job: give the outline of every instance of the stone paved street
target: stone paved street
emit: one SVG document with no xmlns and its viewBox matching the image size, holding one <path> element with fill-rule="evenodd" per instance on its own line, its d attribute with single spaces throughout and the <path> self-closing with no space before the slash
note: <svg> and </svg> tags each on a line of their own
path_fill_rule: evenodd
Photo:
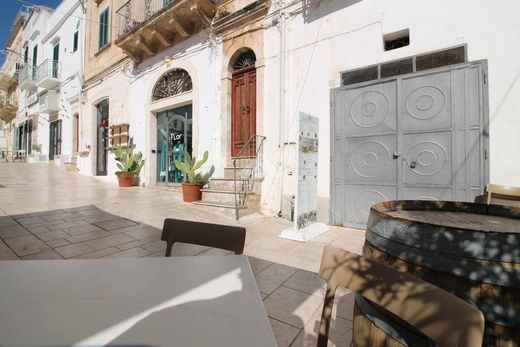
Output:
<svg viewBox="0 0 520 347">
<path fill-rule="evenodd" d="M 290 226 L 290 222 L 278 218 L 256 214 L 245 216 L 237 223 L 233 218 L 216 213 L 203 207 L 182 203 L 180 193 L 166 188 L 131 188 L 119 189 L 116 185 L 44 164 L 2 163 L 0 167 L 0 260 L 21 259 L 53 259 L 163 256 L 166 244 L 160 240 L 160 229 L 165 218 L 176 218 L 227 224 L 238 224 L 247 228 L 247 235 L 245 252 L 249 257 L 252 268 L 279 346 L 315 346 L 325 284 L 317 275 L 323 247 L 328 243 L 359 253 L 363 243 L 364 231 L 335 227 L 312 241 L 303 243 L 277 238 L 280 231 Z M 352 294 L 345 291 L 339 297 L 332 324 L 329 345 L 346 346 L 350 344 L 350 329 L 352 322 Z M 176 244 L 173 251 L 174 256 L 226 254 L 224 251 L 194 245 Z"/>
</svg>

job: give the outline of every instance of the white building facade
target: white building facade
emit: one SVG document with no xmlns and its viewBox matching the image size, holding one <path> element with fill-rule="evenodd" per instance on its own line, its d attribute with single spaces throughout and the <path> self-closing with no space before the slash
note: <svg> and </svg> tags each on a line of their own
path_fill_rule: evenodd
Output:
<svg viewBox="0 0 520 347">
<path fill-rule="evenodd" d="M 183 179 L 171 163 L 188 151 L 200 158 L 206 149 L 211 156 L 204 170 L 215 165 L 216 175 L 203 195 L 203 205 L 233 209 L 232 172 L 233 160 L 238 156 L 250 156 L 249 165 L 261 165 L 263 173 L 251 195 L 261 212 L 290 218 L 298 173 L 296 162 L 299 114 L 304 113 L 319 118 L 319 142 L 317 203 L 318 219 L 333 224 L 360 226 L 365 223 L 370 205 L 381 200 L 417 199 L 471 200 L 482 192 L 485 183 L 519 186 L 520 164 L 513 160 L 520 146 L 518 132 L 520 103 L 514 96 L 518 91 L 519 25 L 514 16 L 520 5 L 512 0 L 493 4 L 483 1 L 440 1 L 428 11 L 428 4 L 409 0 L 382 2 L 374 0 L 353 1 L 333 0 L 311 1 L 198 1 L 195 7 L 185 2 L 147 2 L 154 17 L 144 18 L 143 1 L 133 0 L 117 5 L 111 18 L 115 26 L 111 41 L 129 57 L 124 64 L 106 66 L 106 79 L 98 78 L 89 93 L 87 107 L 93 115 L 101 101 L 110 97 L 110 125 L 130 123 L 129 138 L 145 156 L 146 162 L 140 182 L 148 186 L 177 184 Z M 90 116 L 83 142 L 92 152 L 81 172 L 96 174 L 94 115 Z M 107 169 L 100 173 L 115 181 L 113 160 L 108 156 Z M 262 142 L 262 158 L 248 151 Z M 102 12 L 105 1 L 96 6 Z"/>
<path fill-rule="evenodd" d="M 55 9 L 34 6 L 24 29 L 24 36 L 21 54 L 25 57 L 25 65 L 19 78 L 23 96 L 19 106 L 18 122 L 21 126 L 19 133 L 27 138 L 25 148 L 30 162 L 50 161 L 56 165 L 62 165 L 75 159 L 79 146 L 79 105 L 82 86 L 82 69 L 84 54 L 84 8 L 79 0 L 65 0 Z"/>
</svg>

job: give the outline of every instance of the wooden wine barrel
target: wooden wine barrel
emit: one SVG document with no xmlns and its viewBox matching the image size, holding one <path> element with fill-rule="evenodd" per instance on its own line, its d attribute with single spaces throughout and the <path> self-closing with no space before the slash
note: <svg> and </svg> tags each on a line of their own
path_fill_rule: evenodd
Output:
<svg viewBox="0 0 520 347">
<path fill-rule="evenodd" d="M 376 204 L 371 208 L 363 251 L 364 255 L 401 271 L 410 273 L 452 293 L 479 308 L 484 314 L 486 322 L 483 346 L 504 347 L 520 347 L 520 208 L 470 203 L 435 201 L 392 201 Z"/>
</svg>

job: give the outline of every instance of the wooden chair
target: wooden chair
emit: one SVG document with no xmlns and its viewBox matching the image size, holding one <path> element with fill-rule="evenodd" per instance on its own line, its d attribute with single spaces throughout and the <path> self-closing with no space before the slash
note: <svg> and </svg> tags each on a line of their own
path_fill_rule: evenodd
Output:
<svg viewBox="0 0 520 347">
<path fill-rule="evenodd" d="M 520 187 L 512 187 L 504 186 L 493 184 L 487 184 L 485 188 L 485 192 L 486 202 L 488 204 L 505 205 L 515 207 L 520 207 Z"/>
<path fill-rule="evenodd" d="M 391 316 L 398 318 L 397 323 L 402 322 L 409 331 L 416 332 L 442 347 L 460 347 L 481 346 L 484 330 L 484 317 L 478 309 L 449 293 L 439 288 L 408 274 L 397 271 L 387 266 L 363 257 L 329 245 L 325 247 L 320 268 L 320 276 L 327 281 L 327 288 L 319 330 L 318 347 L 323 347 L 327 346 L 330 322 L 336 289 L 340 286 L 357 293 L 359 298 L 383 314 L 385 320 Z M 374 340 L 369 340 L 369 335 L 374 333 L 373 329 L 362 324 L 355 324 L 359 321 L 355 316 L 354 321 L 353 340 L 355 346 L 374 346 Z M 390 344 L 381 344 L 376 345 L 381 346 L 398 345 L 425 346 L 429 345 L 424 343 Z"/>
<path fill-rule="evenodd" d="M 161 239 L 167 242 L 167 247 L 165 257 L 170 257 L 174 243 L 179 242 L 199 245 L 232 251 L 236 254 L 242 254 L 245 242 L 246 228 L 240 227 L 205 223 L 173 219 L 166 219 L 164 222 Z"/>
</svg>

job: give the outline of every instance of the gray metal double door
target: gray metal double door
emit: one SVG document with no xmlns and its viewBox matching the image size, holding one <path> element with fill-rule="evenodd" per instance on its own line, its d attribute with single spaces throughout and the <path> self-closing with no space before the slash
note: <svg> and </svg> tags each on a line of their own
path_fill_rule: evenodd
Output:
<svg viewBox="0 0 520 347">
<path fill-rule="evenodd" d="M 487 142 L 484 130 L 486 115 L 485 62 L 475 62 L 427 72 L 400 76 L 392 79 L 350 86 L 332 91 L 332 143 L 331 194 L 332 224 L 364 228 L 367 222 L 370 206 L 380 201 L 400 199 L 473 201 L 474 197 L 481 194 L 487 175 L 485 153 Z"/>
</svg>

